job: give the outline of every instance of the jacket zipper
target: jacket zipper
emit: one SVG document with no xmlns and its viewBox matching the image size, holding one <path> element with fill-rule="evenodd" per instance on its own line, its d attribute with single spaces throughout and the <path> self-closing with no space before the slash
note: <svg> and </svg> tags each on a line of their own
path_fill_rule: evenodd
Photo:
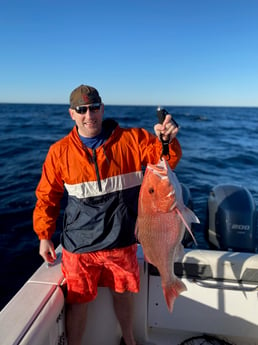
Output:
<svg viewBox="0 0 258 345">
<path fill-rule="evenodd" d="M 92 159 L 93 157 L 93 162 L 94 164 L 97 177 L 98 186 L 100 193 L 102 190 L 102 189 L 100 177 L 99 171 L 97 163 L 96 150 L 94 149 L 92 150 L 93 154 Z"/>
</svg>

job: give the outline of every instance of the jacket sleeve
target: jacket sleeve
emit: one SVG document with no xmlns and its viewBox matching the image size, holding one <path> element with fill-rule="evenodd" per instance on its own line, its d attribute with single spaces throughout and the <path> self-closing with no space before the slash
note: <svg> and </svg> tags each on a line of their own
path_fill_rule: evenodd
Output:
<svg viewBox="0 0 258 345">
<path fill-rule="evenodd" d="M 142 162 L 146 167 L 147 163 L 157 164 L 161 157 L 162 151 L 162 144 L 157 136 L 146 131 L 142 130 L 139 134 L 140 143 L 140 147 L 142 159 L 141 158 Z M 182 152 L 180 144 L 177 138 L 174 138 L 169 145 L 169 156 L 168 163 L 173 170 L 178 163 L 182 156 Z"/>
<path fill-rule="evenodd" d="M 54 232 L 56 228 L 56 221 L 59 215 L 60 209 L 60 202 L 62 198 L 64 191 L 64 187 L 63 182 L 60 175 L 58 165 L 58 158 L 54 152 L 53 147 L 51 147 L 48 153 L 45 161 L 43 165 L 42 174 L 41 178 L 36 190 L 36 194 L 37 200 L 35 208 L 33 214 L 33 227 L 39 239 L 50 239 Z"/>
</svg>

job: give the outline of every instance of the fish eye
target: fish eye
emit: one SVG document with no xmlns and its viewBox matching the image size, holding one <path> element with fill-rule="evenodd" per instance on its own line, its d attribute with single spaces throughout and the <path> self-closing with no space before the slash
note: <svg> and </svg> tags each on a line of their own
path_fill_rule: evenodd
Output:
<svg viewBox="0 0 258 345">
<path fill-rule="evenodd" d="M 154 188 L 152 187 L 149 188 L 149 193 L 152 194 L 154 193 Z"/>
</svg>

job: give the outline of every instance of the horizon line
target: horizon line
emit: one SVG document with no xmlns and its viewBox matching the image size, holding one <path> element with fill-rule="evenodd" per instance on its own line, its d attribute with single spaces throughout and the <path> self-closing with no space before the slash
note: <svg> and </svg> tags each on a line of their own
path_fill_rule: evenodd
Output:
<svg viewBox="0 0 258 345">
<path fill-rule="evenodd" d="M 167 104 L 163 104 L 161 105 L 165 107 L 213 107 L 234 108 L 258 108 L 258 105 L 190 105 L 192 104 L 186 105 Z M 69 103 L 59 103 L 35 102 L 1 102 L 0 100 L 0 105 L 4 105 L 8 104 L 13 105 L 56 105 L 67 106 L 69 109 Z M 155 105 L 153 104 L 114 104 L 104 103 L 105 106 L 125 106 L 148 107 L 157 107 L 161 106 L 160 104 Z"/>
</svg>

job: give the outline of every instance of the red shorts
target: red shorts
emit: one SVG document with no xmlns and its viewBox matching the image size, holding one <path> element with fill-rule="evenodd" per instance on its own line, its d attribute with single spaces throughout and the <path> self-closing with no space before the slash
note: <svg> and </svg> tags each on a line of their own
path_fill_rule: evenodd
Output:
<svg viewBox="0 0 258 345">
<path fill-rule="evenodd" d="M 126 291 L 137 293 L 139 289 L 140 278 L 139 273 L 139 267 L 136 254 L 137 250 L 137 244 L 134 245 L 117 249 L 105 250 L 89 253 L 77 254 L 71 253 L 63 249 L 62 256 L 62 271 L 66 280 L 67 286 L 67 292 L 66 303 L 85 303 L 91 301 L 97 297 L 97 286 L 108 287 L 117 292 L 122 293 Z"/>
</svg>

